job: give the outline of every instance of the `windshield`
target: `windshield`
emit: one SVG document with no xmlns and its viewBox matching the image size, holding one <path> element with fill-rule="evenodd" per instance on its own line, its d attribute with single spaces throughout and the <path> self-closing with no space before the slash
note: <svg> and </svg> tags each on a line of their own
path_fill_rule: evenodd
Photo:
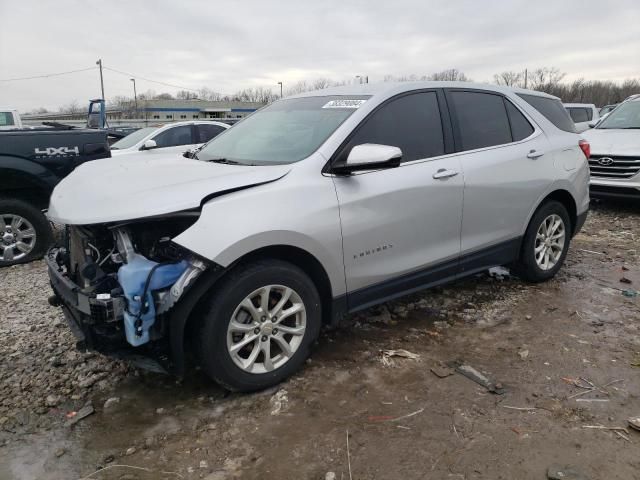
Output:
<svg viewBox="0 0 640 480">
<path fill-rule="evenodd" d="M 597 127 L 599 129 L 640 129 L 640 101 L 629 101 L 621 104 L 604 119 Z"/>
<path fill-rule="evenodd" d="M 220 161 L 245 165 L 269 165 L 294 163 L 309 156 L 358 108 L 370 97 L 356 94 L 355 96 L 324 96 L 287 99 L 276 102 L 260 110 L 213 139 L 197 153 L 197 159 L 206 161 Z"/>
<path fill-rule="evenodd" d="M 134 146 L 140 141 L 158 129 L 158 127 L 146 127 L 133 132 L 122 139 L 114 143 L 111 147 L 112 150 L 123 149 L 129 148 Z"/>
</svg>

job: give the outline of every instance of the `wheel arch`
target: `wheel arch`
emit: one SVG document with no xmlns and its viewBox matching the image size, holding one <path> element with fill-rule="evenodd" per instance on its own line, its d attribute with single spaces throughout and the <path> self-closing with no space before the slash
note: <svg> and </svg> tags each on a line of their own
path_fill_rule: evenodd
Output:
<svg viewBox="0 0 640 480">
<path fill-rule="evenodd" d="M 317 258 L 307 251 L 299 247 L 288 245 L 272 245 L 254 250 L 245 254 L 226 267 L 215 264 L 186 292 L 184 296 L 169 315 L 169 323 L 171 354 L 176 374 L 180 375 L 184 374 L 186 348 L 192 334 L 198 330 L 197 326 L 200 316 L 200 309 L 208 291 L 225 278 L 230 271 L 239 266 L 265 259 L 274 259 L 284 261 L 295 265 L 308 275 L 318 290 L 322 304 L 322 324 L 332 324 L 342 311 L 333 299 L 331 285 L 328 273 Z"/>
<path fill-rule="evenodd" d="M 534 212 L 538 210 L 543 205 L 549 201 L 555 200 L 562 204 L 567 210 L 571 224 L 571 231 L 573 236 L 576 232 L 577 220 L 577 204 L 572 194 L 568 191 L 564 189 L 557 189 L 550 193 L 540 201 Z"/>
<path fill-rule="evenodd" d="M 318 290 L 322 303 L 323 319 L 323 323 L 331 323 L 331 318 L 327 316 L 331 311 L 332 290 L 329 275 L 319 260 L 313 255 L 307 251 L 299 247 L 288 245 L 273 245 L 255 250 L 244 255 L 234 262 L 229 268 L 233 268 L 238 265 L 249 263 L 265 259 L 274 259 L 284 261 L 293 264 L 299 268 L 309 276 Z"/>
<path fill-rule="evenodd" d="M 24 171 L 13 168 L 4 168 L 0 167 L 0 198 L 17 199 L 27 202 L 40 209 L 48 208 L 49 198 L 52 190 L 52 186 L 37 176 L 33 175 L 29 172 Z"/>
</svg>

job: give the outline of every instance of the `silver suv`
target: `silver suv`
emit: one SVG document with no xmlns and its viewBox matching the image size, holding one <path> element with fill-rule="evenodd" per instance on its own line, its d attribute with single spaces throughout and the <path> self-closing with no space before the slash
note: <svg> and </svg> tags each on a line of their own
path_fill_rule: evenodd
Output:
<svg viewBox="0 0 640 480">
<path fill-rule="evenodd" d="M 144 355 L 181 374 L 187 353 L 192 353 L 209 376 L 231 389 L 249 391 L 274 385 L 293 373 L 307 358 L 323 323 L 332 323 L 342 315 L 500 265 L 510 265 L 522 278 L 536 282 L 552 278 L 564 262 L 571 237 L 582 227 L 588 211 L 588 145 L 575 133 L 572 121 L 558 99 L 542 93 L 466 83 L 426 82 L 368 85 L 323 90 L 284 99 L 267 106 L 213 139 L 191 160 L 175 155 L 91 162 L 81 166 L 54 189 L 48 214 L 52 221 L 66 225 L 66 246 L 51 251 L 46 258 L 54 293 L 50 304 L 61 306 L 82 347 L 108 353 Z"/>
</svg>

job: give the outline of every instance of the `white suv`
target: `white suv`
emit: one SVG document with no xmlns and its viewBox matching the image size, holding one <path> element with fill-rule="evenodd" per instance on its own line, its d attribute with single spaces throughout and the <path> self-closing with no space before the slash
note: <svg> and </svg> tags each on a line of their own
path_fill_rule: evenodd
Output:
<svg viewBox="0 0 640 480">
<path fill-rule="evenodd" d="M 565 103 L 564 105 L 576 126 L 576 131 L 580 133 L 587 130 L 597 123 L 600 118 L 600 114 L 598 109 L 594 104 L 572 103 Z"/>
<path fill-rule="evenodd" d="M 83 164 L 54 189 L 48 213 L 51 220 L 67 225 L 67 245 L 51 251 L 47 259 L 53 291 L 52 304 L 62 306 L 69 323 L 83 346 L 108 353 L 128 351 L 164 359 L 177 373 L 183 370 L 185 350 L 191 349 L 207 374 L 232 389 L 251 391 L 281 382 L 304 363 L 323 323 L 333 323 L 338 317 L 412 292 L 506 264 L 530 282 L 552 278 L 564 262 L 571 237 L 581 228 L 588 211 L 588 146 L 575 132 L 570 118 L 558 99 L 543 93 L 470 83 L 424 82 L 370 84 L 317 91 L 280 100 L 256 112 L 208 143 L 193 160 L 158 155 L 152 164 L 144 159 L 128 162 L 117 158 Z"/>
<path fill-rule="evenodd" d="M 593 129 L 582 134 L 591 144 L 591 157 L 589 161 L 591 173 L 591 192 L 592 196 L 625 197 L 640 198 L 640 95 L 624 101 Z"/>
</svg>

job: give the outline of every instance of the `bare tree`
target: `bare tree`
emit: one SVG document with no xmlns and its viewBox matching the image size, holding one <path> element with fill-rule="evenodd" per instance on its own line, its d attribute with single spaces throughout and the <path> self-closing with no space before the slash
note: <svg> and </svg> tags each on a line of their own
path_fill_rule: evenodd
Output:
<svg viewBox="0 0 640 480">
<path fill-rule="evenodd" d="M 301 93 L 312 90 L 314 89 L 308 85 L 306 81 L 307 80 L 300 80 L 287 88 L 286 91 L 285 96 L 295 95 L 296 94 Z"/>
<path fill-rule="evenodd" d="M 520 87 L 523 86 L 524 74 L 523 72 L 505 71 L 494 75 L 494 79 L 495 83 L 499 85 L 510 86 L 516 86 Z"/>
<path fill-rule="evenodd" d="M 223 95 L 207 87 L 203 87 L 198 90 L 198 97 L 203 100 L 212 101 L 218 101 L 222 100 L 223 96 Z"/>
<path fill-rule="evenodd" d="M 312 89 L 314 90 L 318 90 L 325 89 L 330 87 L 335 86 L 335 82 L 327 78 L 321 78 L 314 80 L 312 83 Z"/>
<path fill-rule="evenodd" d="M 60 110 L 61 113 L 68 113 L 72 114 L 77 113 L 81 113 L 86 111 L 86 108 L 81 108 L 77 100 L 74 100 L 69 103 L 61 107 Z"/>
<path fill-rule="evenodd" d="M 555 67 L 542 67 L 528 73 L 528 88 L 538 90 L 552 89 L 560 83 L 566 75 L 565 73 L 561 72 Z"/>
<path fill-rule="evenodd" d="M 455 68 L 452 68 L 444 71 L 434 73 L 428 76 L 427 80 L 442 81 L 470 81 L 470 79 L 462 72 Z"/>
<path fill-rule="evenodd" d="M 465 74 L 456 68 L 445 70 L 427 75 L 422 75 L 412 74 L 396 76 L 388 74 L 384 76 L 383 82 L 399 82 L 422 81 L 471 81 Z"/>
<path fill-rule="evenodd" d="M 176 93 L 175 98 L 177 99 L 186 100 L 190 100 L 199 99 L 198 94 L 192 91 L 185 90 L 181 90 Z"/>
<path fill-rule="evenodd" d="M 138 94 L 138 99 L 141 100 L 150 100 L 155 99 L 157 94 L 154 90 L 150 89 L 145 92 L 141 93 Z"/>
</svg>

